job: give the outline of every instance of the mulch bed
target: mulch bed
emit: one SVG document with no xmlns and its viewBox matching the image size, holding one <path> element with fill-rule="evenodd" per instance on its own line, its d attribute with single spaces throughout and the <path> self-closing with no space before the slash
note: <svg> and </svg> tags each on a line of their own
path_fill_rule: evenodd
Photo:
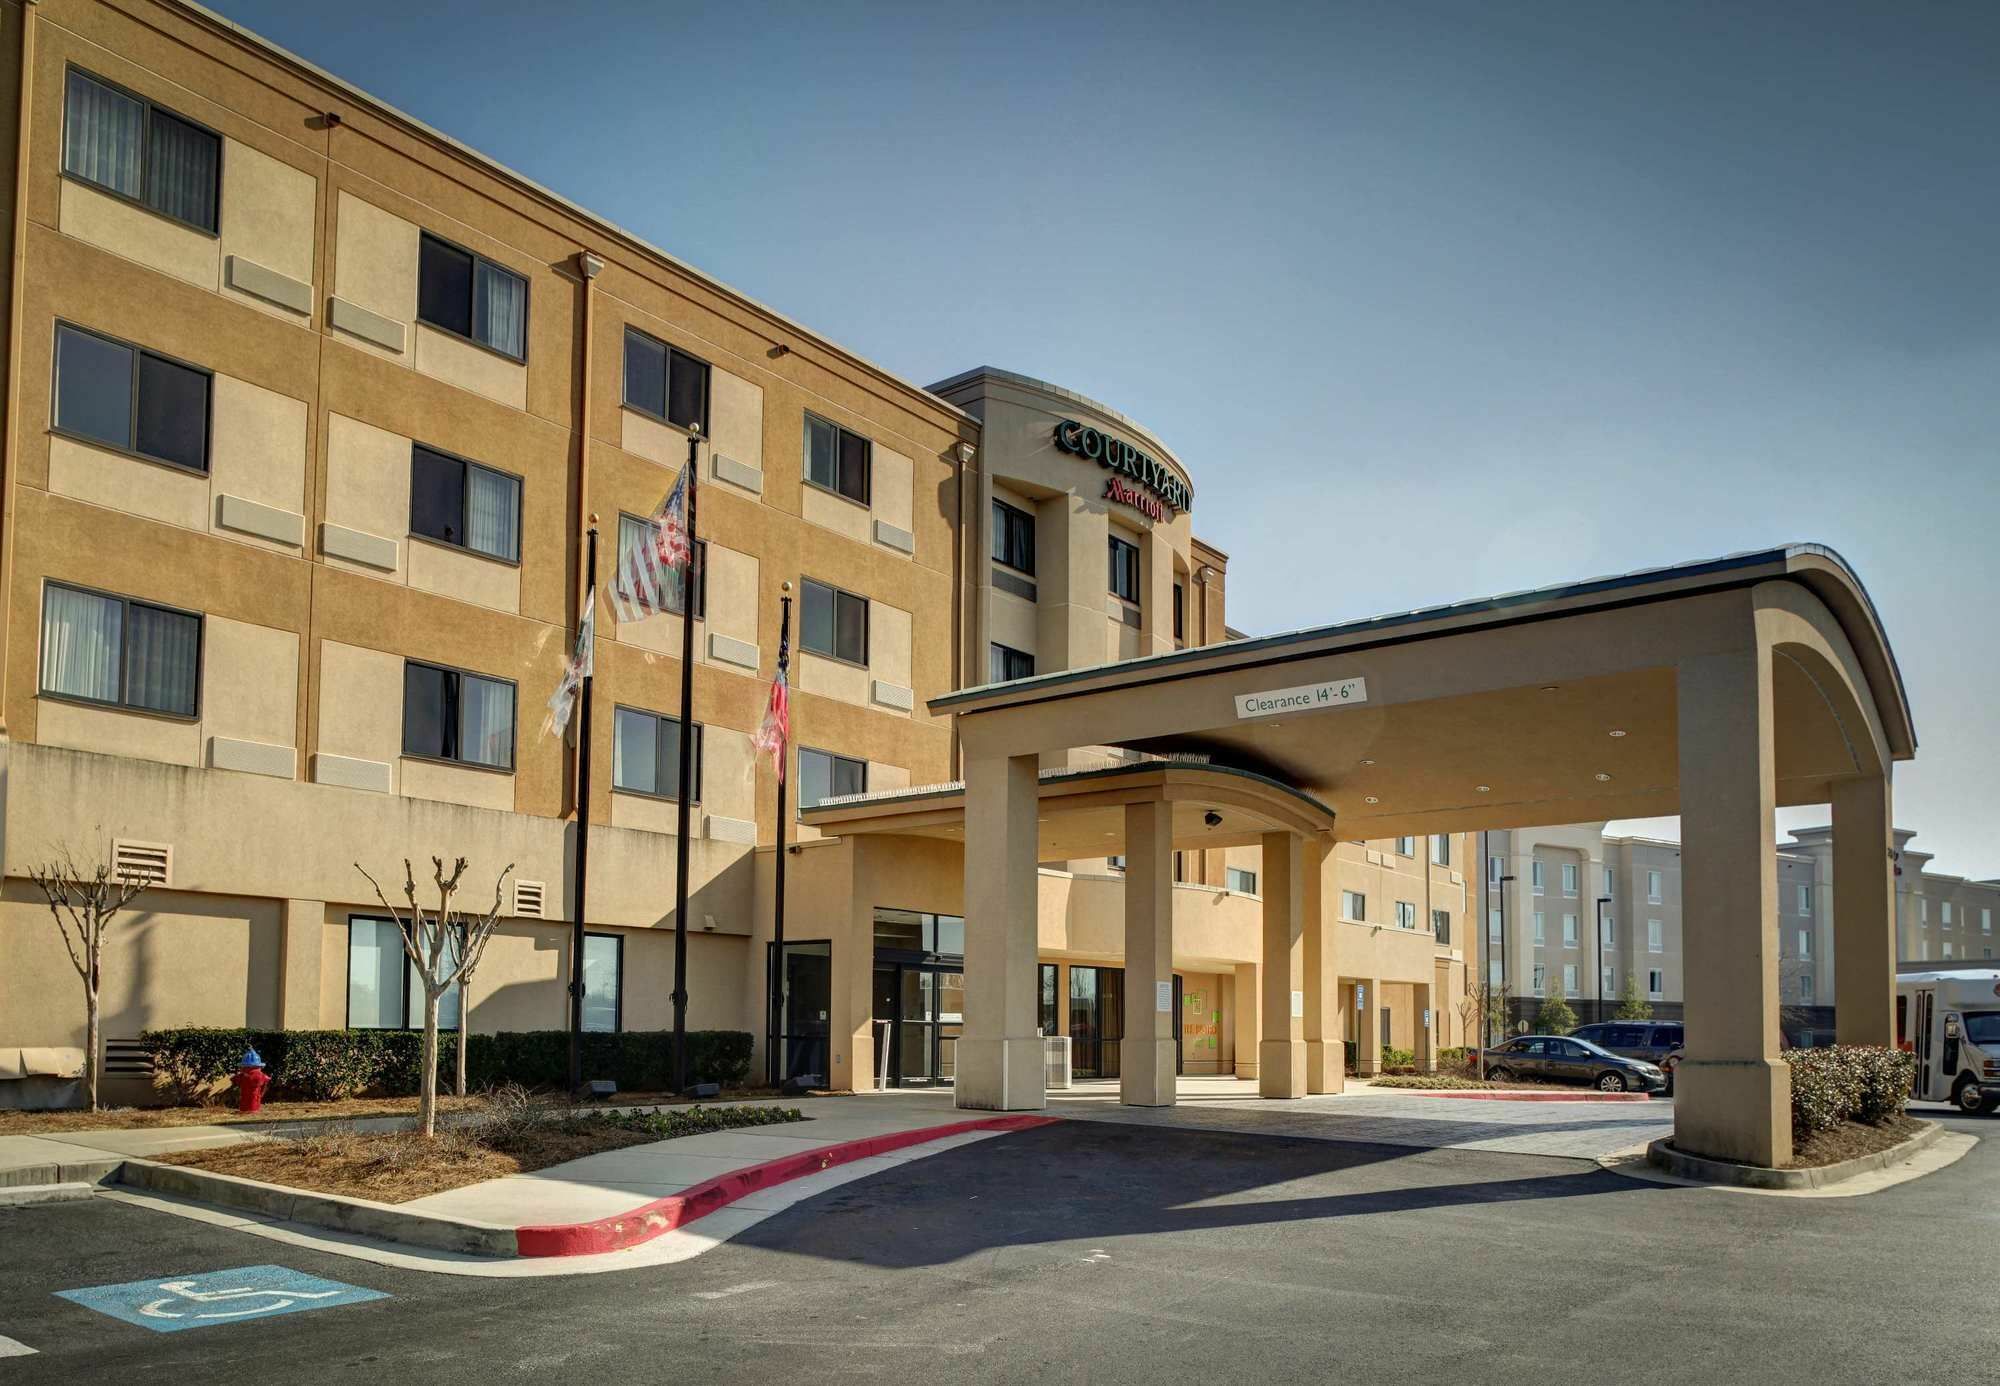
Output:
<svg viewBox="0 0 2000 1386">
<path fill-rule="evenodd" d="M 1795 1143 L 1793 1159 L 1784 1168 L 1810 1168 L 1826 1166 L 1887 1150 L 1907 1140 L 1923 1128 L 1924 1123 L 1907 1115 L 1898 1115 L 1879 1125 L 1848 1122 Z"/>
</svg>

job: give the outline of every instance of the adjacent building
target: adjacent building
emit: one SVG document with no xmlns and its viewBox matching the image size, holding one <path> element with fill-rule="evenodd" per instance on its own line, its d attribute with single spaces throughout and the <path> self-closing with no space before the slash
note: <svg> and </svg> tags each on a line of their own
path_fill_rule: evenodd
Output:
<svg viewBox="0 0 2000 1386">
<path fill-rule="evenodd" d="M 963 983 L 962 856 L 947 821 L 961 759 L 952 719 L 926 703 L 965 687 L 1230 640 L 1226 555 L 1194 535 L 1197 475 L 1161 438 L 1106 405 L 1025 375 L 982 367 L 922 388 L 204 10 L 175 0 L 0 0 L 6 207 L 4 509 L 0 540 L 0 859 L 0 1106 L 17 1078 L 64 1067 L 83 1038 L 77 980 L 26 872 L 66 848 L 152 882 L 105 958 L 105 1036 L 116 1059 L 148 1028 L 194 1025 L 405 1027 L 414 1021 L 411 975 L 362 865 L 396 895 L 406 860 L 466 857 L 468 898 L 501 890 L 502 930 L 447 1020 L 490 1032 L 565 1025 L 580 813 L 590 824 L 582 972 L 588 1028 L 659 1029 L 671 1023 L 682 622 L 694 623 L 688 1023 L 765 1035 L 778 832 L 777 778 L 750 748 L 787 618 L 794 688 L 780 1066 L 839 1087 L 950 1082 Z M 1263 906 L 1256 821 L 1294 821 L 1332 840 L 1331 813 L 1292 786 L 1220 767 L 1086 749 L 1042 769 L 1104 793 L 1115 777 L 1174 777 L 1201 810 L 1172 826 L 1176 1065 L 1186 1073 L 1256 1074 Z M 1473 838 L 1442 834 L 1334 845 L 1314 900 L 1341 932 L 1343 1035 L 1364 1071 L 1391 1045 L 1427 1057 L 1466 1038 L 1465 977 L 1478 967 Z M 1069 1036 L 1078 1073 L 1115 1076 L 1123 1027 L 1123 836 L 1067 842 L 1038 871 L 1044 1032 Z M 615 598 L 647 519 L 685 466 L 697 468 L 701 544 L 694 579 L 667 592 L 666 611 L 621 621 Z M 544 732 L 544 712 L 593 591 L 597 639 L 587 804 L 574 742 Z"/>
</svg>

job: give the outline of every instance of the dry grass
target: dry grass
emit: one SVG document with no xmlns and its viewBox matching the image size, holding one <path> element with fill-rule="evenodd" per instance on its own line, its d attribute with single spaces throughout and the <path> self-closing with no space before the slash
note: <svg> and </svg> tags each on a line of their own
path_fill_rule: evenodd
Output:
<svg viewBox="0 0 2000 1386">
<path fill-rule="evenodd" d="M 54 1111 L 0 1110 L 0 1136 L 47 1134 L 92 1130 L 154 1128 L 212 1124 L 229 1125 L 308 1120 L 336 1121 L 385 1116 L 415 1116 L 418 1099 L 413 1097 L 360 1098 L 321 1102 L 267 1102 L 261 1112 L 246 1116 L 225 1105 L 149 1108 L 113 1108 L 94 1113 L 74 1110 Z M 619 1093 L 608 1105 L 691 1105 L 692 1100 L 665 1093 Z M 454 1113 L 484 1110 L 489 1100 L 485 1093 L 460 1097 L 440 1095 L 439 1112 Z M 768 1099 L 775 1095 L 768 1089 L 732 1088 L 705 1103 Z"/>
<path fill-rule="evenodd" d="M 1924 1127 L 1922 1122 L 1905 1114 L 1893 1117 L 1879 1126 L 1849 1121 L 1795 1143 L 1793 1158 L 1784 1168 L 1809 1168 L 1830 1165 L 1886 1150 L 1908 1139 Z"/>
</svg>

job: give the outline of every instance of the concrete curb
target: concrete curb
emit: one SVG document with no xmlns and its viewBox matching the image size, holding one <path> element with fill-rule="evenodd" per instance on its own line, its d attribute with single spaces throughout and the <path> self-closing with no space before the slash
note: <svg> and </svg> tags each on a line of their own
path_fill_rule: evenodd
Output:
<svg viewBox="0 0 2000 1386">
<path fill-rule="evenodd" d="M 43 1187 L 49 1185 L 79 1183 L 93 1185 L 113 1180 L 123 1161 L 122 1156 L 69 1162 L 32 1164 L 0 1168 L 0 1191 L 27 1186 Z"/>
<path fill-rule="evenodd" d="M 1654 1094 L 1629 1092 L 1538 1092 L 1522 1090 L 1478 1090 L 1387 1088 L 1376 1089 L 1371 1085 L 1371 1091 L 1421 1097 L 1498 1101 L 1557 1102 L 1647 1103 L 1654 1100 Z"/>
<path fill-rule="evenodd" d="M 1943 1126 L 1926 1122 L 1923 1129 L 1892 1148 L 1831 1165 L 1798 1169 L 1777 1169 L 1710 1160 L 1672 1149 L 1669 1137 L 1653 1141 L 1647 1147 L 1646 1162 L 1677 1177 L 1709 1183 L 1768 1190 L 1822 1189 L 1897 1164 L 1936 1143 L 1945 1134 Z"/>
<path fill-rule="evenodd" d="M 28 1206 L 38 1204 L 87 1200 L 97 1192 L 95 1183 L 64 1182 L 32 1185 L 18 1185 L 0 1188 L 0 1208 Z"/>
<path fill-rule="evenodd" d="M 817 1147 L 732 1171 L 615 1216 L 581 1223 L 511 1226 L 420 1213 L 395 1205 L 297 1189 L 192 1168 L 133 1158 L 118 1162 L 114 1183 L 235 1210 L 260 1219 L 296 1223 L 408 1245 L 491 1258 L 580 1256 L 629 1248 L 686 1225 L 751 1194 L 840 1165 L 967 1132 L 1020 1130 L 1053 1123 L 1060 1119 L 1036 1114 L 966 1120 Z"/>
</svg>

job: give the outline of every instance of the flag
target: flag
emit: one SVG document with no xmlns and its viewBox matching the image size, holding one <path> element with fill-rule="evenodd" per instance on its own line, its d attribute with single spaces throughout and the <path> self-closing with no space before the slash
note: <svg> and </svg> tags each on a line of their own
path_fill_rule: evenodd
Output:
<svg viewBox="0 0 2000 1386">
<path fill-rule="evenodd" d="M 678 480 L 645 525 L 644 537 L 621 557 L 612 595 L 614 610 L 620 623 L 635 622 L 652 614 L 669 610 L 667 579 L 671 570 L 681 570 L 683 592 L 693 585 L 686 579 L 693 552 L 686 524 L 686 502 L 689 473 L 684 467 Z"/>
<path fill-rule="evenodd" d="M 566 663 L 561 680 L 548 702 L 548 714 L 544 724 L 545 732 L 561 736 L 565 731 L 573 711 L 583 680 L 594 673 L 594 641 L 595 591 L 594 586 L 587 596 L 574 653 Z"/>
<path fill-rule="evenodd" d="M 789 705 L 787 677 L 782 652 L 779 667 L 773 679 L 767 708 L 761 724 L 752 739 L 753 749 L 770 755 L 777 778 L 782 784 L 785 774 L 786 749 L 789 738 Z"/>
</svg>

